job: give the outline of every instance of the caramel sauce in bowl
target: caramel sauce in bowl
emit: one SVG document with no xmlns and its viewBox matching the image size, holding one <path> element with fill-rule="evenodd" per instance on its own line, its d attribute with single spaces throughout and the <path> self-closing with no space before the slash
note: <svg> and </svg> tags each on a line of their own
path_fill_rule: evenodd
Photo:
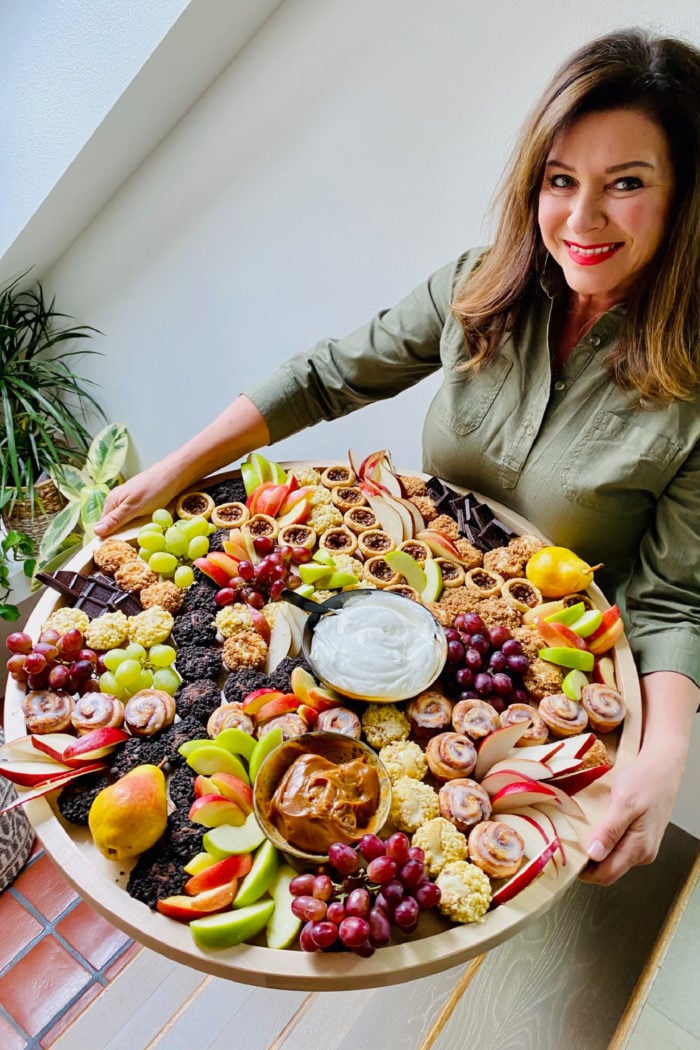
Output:
<svg viewBox="0 0 700 1050">
<path fill-rule="evenodd" d="M 352 844 L 368 833 L 378 833 L 387 821 L 391 803 L 391 783 L 387 771 L 374 751 L 362 742 L 337 733 L 327 732 L 311 732 L 284 742 L 265 759 L 255 779 L 253 801 L 256 817 L 266 835 L 278 848 L 292 857 L 309 862 L 321 864 L 328 860 L 328 849 L 332 842 L 343 841 Z"/>
</svg>

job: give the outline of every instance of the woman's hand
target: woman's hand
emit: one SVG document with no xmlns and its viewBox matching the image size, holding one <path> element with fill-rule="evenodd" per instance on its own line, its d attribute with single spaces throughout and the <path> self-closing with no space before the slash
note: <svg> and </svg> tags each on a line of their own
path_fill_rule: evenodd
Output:
<svg viewBox="0 0 700 1050">
<path fill-rule="evenodd" d="M 102 516 L 94 531 L 100 537 L 106 537 L 123 527 L 132 519 L 150 514 L 156 509 L 166 505 L 180 492 L 181 482 L 177 477 L 171 477 L 163 464 L 158 463 L 136 475 L 112 490 L 106 498 Z"/>
<path fill-rule="evenodd" d="M 655 859 L 672 812 L 686 763 L 692 723 L 700 698 L 700 691 L 689 678 L 676 672 L 660 671 L 642 677 L 640 681 L 643 713 L 643 734 L 640 752 L 633 761 L 618 765 L 613 773 L 609 807 L 605 817 L 590 835 L 587 852 L 591 862 L 581 875 L 583 881 L 604 885 L 612 884 L 633 866 L 651 863 Z"/>
<path fill-rule="evenodd" d="M 609 886 L 634 866 L 648 864 L 655 859 L 672 812 L 680 781 L 679 769 L 661 765 L 653 758 L 640 754 L 636 759 L 613 773 L 610 801 L 605 818 L 591 833 L 587 850 L 591 862 L 580 875 L 582 881 Z"/>
</svg>

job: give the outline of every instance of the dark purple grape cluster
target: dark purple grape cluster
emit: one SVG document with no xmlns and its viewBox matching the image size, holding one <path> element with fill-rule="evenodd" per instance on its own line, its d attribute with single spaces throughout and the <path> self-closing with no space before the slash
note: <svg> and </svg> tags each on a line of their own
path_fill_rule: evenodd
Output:
<svg viewBox="0 0 700 1050">
<path fill-rule="evenodd" d="M 293 896 L 291 907 L 294 914 L 304 922 L 299 937 L 300 947 L 306 952 L 343 948 L 365 957 L 371 956 L 376 948 L 386 946 L 391 938 L 392 923 L 406 934 L 416 930 L 420 911 L 434 907 L 440 901 L 440 889 L 427 875 L 424 865 L 424 853 L 420 848 L 411 846 L 406 835 L 397 831 L 385 840 L 374 834 L 363 835 L 356 848 L 340 842 L 332 844 L 329 850 L 329 872 L 300 874 L 290 881 L 290 891 Z"/>
<path fill-rule="evenodd" d="M 51 629 L 44 630 L 36 643 L 26 632 L 11 633 L 6 640 L 6 647 L 10 654 L 5 667 L 15 682 L 24 688 L 35 690 L 50 688 L 75 693 L 99 691 L 99 674 L 106 670 L 101 658 L 93 649 L 85 648 L 83 634 L 76 628 L 71 628 L 62 635 Z"/>
<path fill-rule="evenodd" d="M 218 606 L 225 606 L 237 602 L 245 602 L 257 609 L 262 609 L 268 600 L 277 601 L 285 588 L 296 589 L 302 582 L 300 576 L 294 572 L 295 566 L 306 562 L 311 559 L 311 551 L 302 546 L 277 545 L 270 536 L 254 537 L 253 545 L 260 559 L 257 563 L 247 560 L 241 560 L 238 564 L 238 575 L 230 580 L 228 586 L 220 589 L 215 596 L 215 601 Z"/>
<path fill-rule="evenodd" d="M 444 676 L 450 695 L 457 700 L 477 698 L 488 702 L 499 712 L 512 703 L 527 703 L 528 697 L 522 677 L 529 667 L 530 660 L 524 653 L 521 644 L 504 625 L 486 626 L 478 613 L 457 613 L 452 626 L 445 629 L 447 643 L 447 661 Z"/>
</svg>

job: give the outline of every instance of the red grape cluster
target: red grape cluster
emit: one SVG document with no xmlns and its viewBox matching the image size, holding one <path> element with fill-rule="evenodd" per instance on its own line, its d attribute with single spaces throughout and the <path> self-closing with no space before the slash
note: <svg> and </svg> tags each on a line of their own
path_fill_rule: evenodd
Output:
<svg viewBox="0 0 700 1050">
<path fill-rule="evenodd" d="M 11 633 L 6 640 L 6 646 L 11 655 L 6 664 L 7 671 L 17 683 L 31 690 L 50 688 L 80 694 L 91 691 L 99 691 L 99 674 L 106 670 L 96 651 L 84 647 L 84 639 L 80 630 L 73 628 L 61 635 L 53 629 L 44 630 L 36 643 L 24 632 Z"/>
<path fill-rule="evenodd" d="M 365 957 L 390 942 L 392 922 L 405 934 L 416 930 L 420 911 L 434 907 L 440 901 L 440 889 L 427 875 L 424 865 L 424 853 L 419 847 L 411 847 L 406 835 L 397 831 L 385 840 L 374 834 L 363 835 L 356 848 L 339 842 L 332 844 L 329 850 L 329 864 L 332 874 L 303 873 L 292 879 L 289 889 L 293 896 L 291 907 L 294 914 L 304 921 L 299 938 L 300 947 L 307 952 L 343 947 Z"/>
<path fill-rule="evenodd" d="M 253 545 L 257 554 L 261 555 L 260 561 L 256 563 L 246 560 L 238 561 L 238 575 L 229 580 L 229 586 L 220 589 L 215 596 L 215 601 L 218 606 L 224 606 L 237 602 L 245 602 L 257 609 L 262 609 L 268 600 L 278 601 L 282 591 L 287 587 L 294 589 L 302 583 L 301 578 L 293 572 L 294 566 L 309 561 L 311 557 L 311 551 L 302 546 L 278 546 L 272 538 L 267 536 L 254 537 Z"/>
<path fill-rule="evenodd" d="M 451 694 L 460 700 L 476 698 L 487 701 L 500 712 L 511 703 L 527 703 L 528 697 L 522 683 L 522 676 L 528 669 L 530 660 L 523 652 L 521 644 L 504 625 L 486 626 L 477 613 L 460 613 L 455 616 L 452 627 L 444 629 L 447 640 L 447 662 L 444 674 Z"/>
</svg>

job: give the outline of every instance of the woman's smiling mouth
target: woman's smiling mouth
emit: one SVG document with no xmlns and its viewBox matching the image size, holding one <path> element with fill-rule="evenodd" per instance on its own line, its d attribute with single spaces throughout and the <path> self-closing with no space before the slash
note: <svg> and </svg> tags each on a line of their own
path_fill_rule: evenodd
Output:
<svg viewBox="0 0 700 1050">
<path fill-rule="evenodd" d="M 591 245 L 581 245 L 574 242 L 564 241 L 569 257 L 575 262 L 581 265 L 595 265 L 608 259 L 614 254 L 623 246 L 623 242 L 611 242 L 603 244 Z"/>
</svg>

